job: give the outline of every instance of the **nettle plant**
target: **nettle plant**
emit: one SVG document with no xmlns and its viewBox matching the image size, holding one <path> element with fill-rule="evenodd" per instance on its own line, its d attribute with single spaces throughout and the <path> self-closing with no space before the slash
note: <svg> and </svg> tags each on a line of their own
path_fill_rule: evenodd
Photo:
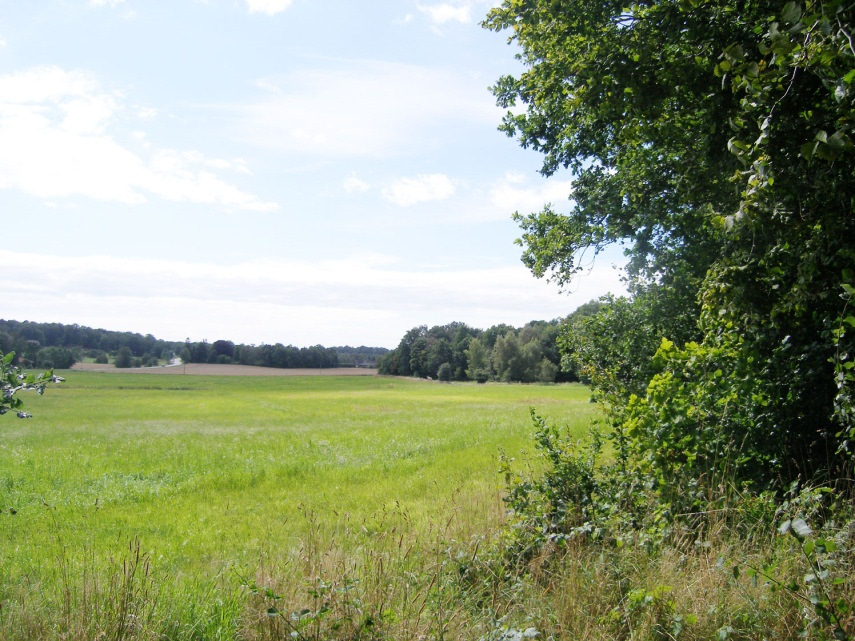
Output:
<svg viewBox="0 0 855 641">
<path fill-rule="evenodd" d="M 53 370 L 36 374 L 23 372 L 21 368 L 13 364 L 15 353 L 11 352 L 5 356 L 0 352 L 0 416 L 14 410 L 18 418 L 31 418 L 31 413 L 22 410 L 23 402 L 17 394 L 22 391 L 34 391 L 40 395 L 43 394 L 48 383 L 59 383 L 63 381 L 62 377 L 54 375 Z"/>
</svg>

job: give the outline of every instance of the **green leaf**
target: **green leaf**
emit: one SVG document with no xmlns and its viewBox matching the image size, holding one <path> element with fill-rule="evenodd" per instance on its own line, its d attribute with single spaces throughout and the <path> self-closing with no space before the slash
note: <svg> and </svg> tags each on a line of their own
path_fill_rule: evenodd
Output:
<svg viewBox="0 0 855 641">
<path fill-rule="evenodd" d="M 727 58 L 733 62 L 738 62 L 744 60 L 744 51 L 741 45 L 737 44 L 734 44 L 725 49 L 724 54 Z"/>
<path fill-rule="evenodd" d="M 821 547 L 825 553 L 832 553 L 836 551 L 837 547 L 836 543 L 832 540 L 826 539 L 821 539 L 817 541 L 817 545 Z"/>
<path fill-rule="evenodd" d="M 798 22 L 802 15 L 802 10 L 799 4 L 793 1 L 789 2 L 783 7 L 781 16 L 783 21 L 790 24 L 794 24 Z"/>
<path fill-rule="evenodd" d="M 813 532 L 809 525 L 808 525 L 804 519 L 798 518 L 793 520 L 791 524 L 792 532 L 798 537 L 804 538 L 810 536 Z"/>
</svg>

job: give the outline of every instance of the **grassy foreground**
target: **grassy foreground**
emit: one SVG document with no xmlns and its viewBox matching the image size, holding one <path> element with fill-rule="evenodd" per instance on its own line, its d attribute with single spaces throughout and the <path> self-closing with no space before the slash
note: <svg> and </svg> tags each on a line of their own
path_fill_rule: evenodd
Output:
<svg viewBox="0 0 855 641">
<path fill-rule="evenodd" d="M 442 596 L 452 555 L 477 553 L 480 538 L 500 524 L 502 513 L 497 457 L 500 448 L 510 455 L 531 449 L 530 407 L 582 434 L 595 412 L 582 386 L 451 385 L 385 378 L 321 377 L 288 378 L 157 376 L 68 372 L 68 382 L 40 397 L 26 397 L 33 420 L 4 420 L 0 434 L 0 639 L 111 638 L 235 639 L 325 636 L 331 628 L 353 638 L 443 636 L 464 623 L 453 598 Z"/>
</svg>

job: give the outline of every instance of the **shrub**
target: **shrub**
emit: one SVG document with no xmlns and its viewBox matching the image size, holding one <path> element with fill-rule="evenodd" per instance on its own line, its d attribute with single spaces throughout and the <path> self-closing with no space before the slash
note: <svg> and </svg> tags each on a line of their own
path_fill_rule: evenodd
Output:
<svg viewBox="0 0 855 641">
<path fill-rule="evenodd" d="M 114 363 L 116 368 L 129 368 L 133 365 L 132 361 L 133 357 L 131 350 L 126 346 L 119 349 L 116 355 Z"/>
<path fill-rule="evenodd" d="M 445 362 L 440 365 L 437 371 L 437 376 L 440 381 L 445 382 L 450 382 L 452 375 L 452 369 L 449 363 Z"/>
<path fill-rule="evenodd" d="M 54 368 L 61 369 L 68 369 L 77 361 L 73 352 L 63 347 L 47 347 L 40 350 L 36 356 L 36 365 L 41 368 L 50 369 Z"/>
</svg>

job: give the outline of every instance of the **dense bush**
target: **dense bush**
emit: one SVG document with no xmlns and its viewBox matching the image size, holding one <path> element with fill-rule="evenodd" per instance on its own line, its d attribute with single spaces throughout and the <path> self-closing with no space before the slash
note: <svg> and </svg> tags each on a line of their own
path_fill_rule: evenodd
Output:
<svg viewBox="0 0 855 641">
<path fill-rule="evenodd" d="M 49 369 L 68 369 L 78 360 L 73 351 L 65 348 L 57 347 L 47 347 L 40 350 L 36 356 L 36 366 L 40 368 Z"/>
<path fill-rule="evenodd" d="M 130 348 L 126 347 L 122 347 L 117 351 L 114 361 L 115 368 L 129 368 L 134 366 L 133 360 L 134 358 Z"/>
</svg>

